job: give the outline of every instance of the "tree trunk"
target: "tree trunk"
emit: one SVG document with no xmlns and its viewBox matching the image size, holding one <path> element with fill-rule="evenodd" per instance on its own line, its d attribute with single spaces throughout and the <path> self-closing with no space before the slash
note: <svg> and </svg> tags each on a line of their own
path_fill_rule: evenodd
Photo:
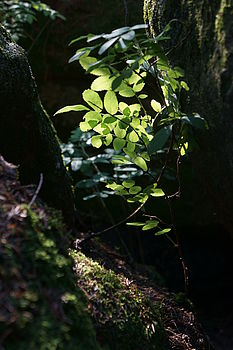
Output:
<svg viewBox="0 0 233 350">
<path fill-rule="evenodd" d="M 233 0 L 166 0 L 162 1 L 150 0 L 144 0 L 144 12 L 145 20 L 149 25 L 150 31 L 153 36 L 159 31 L 172 19 L 177 19 L 172 24 L 172 38 L 170 42 L 172 49 L 170 57 L 172 64 L 177 65 L 185 69 L 186 79 L 190 87 L 190 100 L 185 102 L 185 111 L 197 112 L 209 122 L 209 131 L 204 133 L 198 133 L 197 137 L 201 149 L 193 157 L 194 167 L 203 185 L 214 205 L 219 218 L 228 230 L 233 234 L 233 127 L 233 82 L 232 78 L 233 62 Z"/>
<path fill-rule="evenodd" d="M 38 183 L 40 178 L 40 174 L 43 173 L 43 182 L 40 194 L 46 200 L 48 204 L 61 209 L 67 222 L 71 223 L 73 218 L 74 210 L 74 205 L 73 194 L 70 179 L 64 166 L 60 150 L 59 143 L 55 130 L 48 116 L 42 106 L 37 91 L 36 84 L 29 65 L 27 58 L 23 49 L 14 43 L 4 29 L 0 25 L 0 152 L 7 160 L 16 164 L 20 165 L 19 170 L 20 177 L 23 183 Z"/>
</svg>

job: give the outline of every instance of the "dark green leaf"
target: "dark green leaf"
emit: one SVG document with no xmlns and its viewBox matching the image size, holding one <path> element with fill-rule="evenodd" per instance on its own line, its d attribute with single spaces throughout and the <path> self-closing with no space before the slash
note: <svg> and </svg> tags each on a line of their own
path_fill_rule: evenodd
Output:
<svg viewBox="0 0 233 350">
<path fill-rule="evenodd" d="M 148 147 L 148 151 L 149 155 L 155 154 L 158 150 L 162 150 L 170 136 L 172 131 L 172 126 L 170 125 L 164 127 L 157 132 L 153 138 L 149 143 L 147 149 Z"/>
</svg>

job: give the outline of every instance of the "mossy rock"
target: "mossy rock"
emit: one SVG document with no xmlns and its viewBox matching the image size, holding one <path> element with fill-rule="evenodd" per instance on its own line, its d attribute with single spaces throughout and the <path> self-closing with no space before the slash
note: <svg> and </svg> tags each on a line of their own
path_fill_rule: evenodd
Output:
<svg viewBox="0 0 233 350">
<path fill-rule="evenodd" d="M 61 213 L 46 206 L 38 199 L 33 203 L 34 187 L 22 187 L 16 178 L 18 169 L 0 158 L 0 290 L 1 294 L 0 309 L 0 332 L 2 336 L 2 346 L 7 350 L 20 349 L 40 350 L 79 349 L 130 349 L 134 348 L 167 350 L 167 338 L 159 319 L 157 311 L 143 294 L 125 278 L 103 267 L 81 253 L 69 252 L 69 245 L 71 241 L 67 237 L 67 230 L 63 223 Z M 77 286 L 73 267 L 79 279 Z M 86 297 L 92 293 L 92 302 Z M 96 341 L 96 331 L 98 336 Z"/>
<path fill-rule="evenodd" d="M 71 255 L 74 258 L 78 284 L 85 293 L 89 301 L 89 306 L 92 312 L 97 328 L 98 337 L 103 345 L 110 349 L 156 349 L 165 350 L 169 349 L 168 339 L 160 320 L 159 305 L 153 305 L 147 297 L 139 290 L 135 284 L 123 275 L 116 273 L 110 269 L 107 269 L 99 263 L 79 252 L 72 251 Z"/>
<path fill-rule="evenodd" d="M 62 217 L 60 212 L 50 209 L 39 201 L 30 204 L 35 189 L 21 186 L 16 179 L 16 169 L 0 158 L 0 284 L 0 323 L 1 345 L 6 350 L 24 349 L 36 350 L 81 349 L 100 349 L 96 340 L 94 327 L 87 309 L 86 301 L 84 295 L 74 283 L 73 260 L 69 257 L 68 252 L 69 241 L 67 239 L 67 231 L 62 221 Z"/>
</svg>

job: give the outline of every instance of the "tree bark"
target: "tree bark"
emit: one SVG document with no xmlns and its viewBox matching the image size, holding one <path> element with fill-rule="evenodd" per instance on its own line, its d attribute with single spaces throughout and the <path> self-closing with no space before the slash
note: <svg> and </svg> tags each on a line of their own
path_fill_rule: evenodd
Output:
<svg viewBox="0 0 233 350">
<path fill-rule="evenodd" d="M 186 79 L 190 87 L 190 99 L 185 101 L 184 109 L 188 112 L 197 112 L 207 120 L 209 127 L 208 132 L 196 134 L 201 149 L 193 155 L 193 164 L 204 188 L 213 202 L 218 216 L 227 229 L 233 234 L 233 127 L 233 81 L 232 77 L 233 67 L 233 0 L 144 0 L 144 11 L 145 21 L 149 24 L 150 32 L 153 35 L 162 30 L 170 20 L 177 19 L 172 24 L 170 47 L 172 49 L 170 57 L 172 64 L 180 66 L 185 69 Z"/>
<path fill-rule="evenodd" d="M 43 174 L 43 182 L 40 194 L 46 200 L 48 204 L 62 210 L 64 217 L 68 223 L 72 223 L 74 211 L 74 201 L 70 178 L 65 169 L 62 158 L 58 139 L 54 128 L 47 114 L 41 104 L 37 91 L 37 87 L 26 56 L 24 50 L 13 42 L 3 27 L 0 26 L 0 152 L 8 161 L 19 165 L 19 172 L 22 183 L 38 183 L 40 178 L 40 174 Z"/>
</svg>

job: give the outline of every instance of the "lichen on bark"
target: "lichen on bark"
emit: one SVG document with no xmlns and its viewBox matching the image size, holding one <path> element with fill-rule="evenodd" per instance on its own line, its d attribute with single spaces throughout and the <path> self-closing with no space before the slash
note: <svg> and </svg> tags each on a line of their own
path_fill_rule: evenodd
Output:
<svg viewBox="0 0 233 350">
<path fill-rule="evenodd" d="M 65 218 L 70 223 L 72 222 L 74 207 L 73 195 L 70 180 L 63 163 L 58 139 L 55 130 L 49 117 L 43 108 L 38 95 L 35 80 L 33 76 L 25 53 L 23 49 L 14 43 L 4 28 L 0 26 L 0 109 L 1 113 L 0 118 L 0 151 L 7 160 L 19 165 L 19 171 L 22 183 L 38 183 L 41 172 L 44 178 L 40 194 L 44 197 L 49 204 L 62 210 Z"/>
</svg>

